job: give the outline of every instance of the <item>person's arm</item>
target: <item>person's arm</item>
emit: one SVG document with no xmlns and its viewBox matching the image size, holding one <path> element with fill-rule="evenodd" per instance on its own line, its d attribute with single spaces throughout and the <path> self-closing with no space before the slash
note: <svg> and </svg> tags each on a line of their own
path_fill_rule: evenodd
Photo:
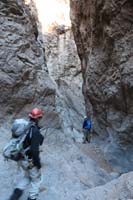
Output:
<svg viewBox="0 0 133 200">
<path fill-rule="evenodd" d="M 31 145 L 30 149 L 32 156 L 34 166 L 36 166 L 39 170 L 41 167 L 41 166 L 39 154 L 40 139 L 39 131 L 37 127 L 33 127 L 32 130 Z"/>
<path fill-rule="evenodd" d="M 83 125 L 83 129 L 85 129 L 86 125 L 86 120 L 84 120 Z"/>
</svg>

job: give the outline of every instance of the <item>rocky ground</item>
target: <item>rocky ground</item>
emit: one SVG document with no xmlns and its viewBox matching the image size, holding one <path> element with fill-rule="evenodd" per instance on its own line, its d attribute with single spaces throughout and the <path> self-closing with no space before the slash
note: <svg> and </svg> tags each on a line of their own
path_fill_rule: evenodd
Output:
<svg viewBox="0 0 133 200">
<path fill-rule="evenodd" d="M 63 133 L 57 130 L 52 129 L 48 132 L 43 145 L 43 151 L 41 155 L 43 167 L 42 169 L 43 177 L 42 191 L 40 194 L 40 200 L 46 199 L 49 200 L 53 199 L 58 200 L 65 200 L 69 199 L 72 200 L 76 199 L 83 200 L 95 200 L 93 199 L 101 200 L 108 199 L 108 200 L 121 199 L 122 200 L 133 199 L 133 195 L 132 190 L 133 184 L 132 180 L 133 174 L 132 172 L 126 174 L 120 175 L 120 172 L 110 166 L 105 159 L 104 155 L 102 151 L 99 147 L 100 146 L 92 143 L 88 144 L 76 143 L 70 138 Z M 1 166 L 0 167 L 0 174 L 1 180 L 0 184 L 1 192 L 0 200 L 7 200 L 13 189 L 18 180 L 22 177 L 22 172 L 17 166 L 15 162 L 11 161 L 4 161 L 2 155 L 0 155 Z M 1 126 L 0 130 L 2 134 L 2 138 L 0 142 L 0 152 L 2 152 L 2 148 L 6 143 L 9 137 L 10 133 L 8 127 L 10 127 L 8 123 L 3 126 Z M 25 200 L 27 195 L 27 190 L 21 200 Z"/>
</svg>

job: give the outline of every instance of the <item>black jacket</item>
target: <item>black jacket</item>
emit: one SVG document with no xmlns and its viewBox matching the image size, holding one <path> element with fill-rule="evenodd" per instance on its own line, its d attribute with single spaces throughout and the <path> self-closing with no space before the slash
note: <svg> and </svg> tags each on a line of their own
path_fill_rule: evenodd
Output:
<svg viewBox="0 0 133 200">
<path fill-rule="evenodd" d="M 31 158 L 35 167 L 36 166 L 39 170 L 41 167 L 39 152 L 39 146 L 42 145 L 44 138 L 41 134 L 39 129 L 41 129 L 36 125 L 35 125 L 31 127 L 28 134 L 27 135 L 23 145 L 24 149 L 27 149 L 25 148 L 30 147 L 30 148 L 27 152 L 26 150 L 26 154 L 30 160 Z"/>
</svg>

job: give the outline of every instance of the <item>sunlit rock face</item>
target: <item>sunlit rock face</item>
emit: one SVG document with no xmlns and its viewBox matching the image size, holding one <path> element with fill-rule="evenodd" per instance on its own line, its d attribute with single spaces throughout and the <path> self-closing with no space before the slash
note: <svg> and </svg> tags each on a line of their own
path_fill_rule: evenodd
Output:
<svg viewBox="0 0 133 200">
<path fill-rule="evenodd" d="M 1 25 L 0 36 L 1 47 L 0 52 L 1 55 L 0 60 L 0 81 L 1 101 L 0 99 L 1 110 L 0 115 L 1 119 L 5 116 L 13 115 L 15 117 L 25 116 L 32 107 L 34 106 L 42 107 L 44 111 L 44 125 L 48 128 L 63 128 L 65 132 L 71 133 L 75 131 L 75 135 L 81 133 L 82 126 L 81 121 L 84 114 L 84 102 L 81 90 L 82 84 L 82 76 L 80 68 L 80 62 L 77 53 L 72 33 L 70 29 L 69 6 L 68 1 L 44 1 L 43 4 L 39 1 L 17 1 L 13 0 L 9 2 L 3 0 L 0 3 L 0 21 Z M 55 5 L 55 11 L 52 11 L 51 5 Z M 54 15 L 56 20 L 51 21 Z M 47 8 L 51 8 L 51 11 Z"/>
<path fill-rule="evenodd" d="M 1 109 L 0 116 L 3 120 L 4 117 L 8 118 L 8 116 L 13 114 L 14 117 L 21 117 L 28 113 L 31 108 L 36 106 L 44 108 L 46 113 L 48 113 L 44 115 L 49 119 L 48 115 L 52 112 L 55 120 L 56 127 L 59 127 L 59 122 L 57 114 L 53 111 L 55 107 L 55 86 L 52 82 L 47 72 L 46 63 L 44 57 L 44 52 L 37 40 L 38 34 L 35 16 L 31 15 L 29 8 L 21 1 L 17 1 L 13 0 L 9 2 L 2 0 L 4 1 L 0 1 L 0 23 L 1 25 L 0 34 L 0 91 L 1 95 L 0 102 Z"/>
<path fill-rule="evenodd" d="M 71 26 L 69 14 L 69 1 L 61 1 L 57 0 L 45 1 L 39 1 L 33 0 L 35 1 L 26 1 L 26 3 L 30 8 L 32 13 L 37 17 L 38 33 L 38 40 L 44 51 L 48 72 L 56 87 L 57 96 L 56 97 L 56 110 L 59 114 L 61 122 L 64 132 L 68 135 L 74 133 L 74 135 L 79 135 L 81 142 L 82 138 L 82 119 L 85 112 L 84 105 L 84 99 L 82 93 L 82 81 L 81 64 L 78 56 L 73 34 L 71 30 Z"/>
<path fill-rule="evenodd" d="M 41 24 L 42 32 L 44 33 L 48 33 L 53 32 L 53 28 L 57 26 L 64 25 L 68 27 L 72 26 L 71 25 L 69 13 L 70 11 L 69 0 L 42 0 L 25 0 L 25 3 L 31 7 L 32 11 L 36 8 L 37 13 L 37 17 L 39 21 Z"/>
<path fill-rule="evenodd" d="M 45 52 L 47 63 L 47 65 L 50 77 L 54 80 L 57 86 L 57 109 L 60 114 L 60 116 L 62 120 L 62 124 L 64 127 L 64 132 L 68 134 L 68 132 L 72 133 L 77 134 L 77 130 L 80 133 L 82 138 L 82 118 L 84 114 L 84 101 L 82 93 L 82 76 L 80 63 L 79 59 L 77 55 L 77 52 L 75 44 L 71 30 L 67 30 L 62 34 L 60 34 L 56 31 L 51 34 L 45 34 L 43 38 L 45 48 Z M 56 27 L 59 28 L 61 27 Z"/>
<path fill-rule="evenodd" d="M 51 1 L 44 0 L 43 2 L 40 0 L 34 0 L 35 3 L 38 10 L 38 15 L 39 19 L 42 23 L 42 31 L 45 32 L 52 32 L 52 28 L 57 25 L 64 25 L 68 27 L 70 27 L 70 20 L 69 13 L 70 9 L 69 4 L 69 0 L 49 0 Z"/>
<path fill-rule="evenodd" d="M 125 154 L 126 160 L 122 164 L 126 166 L 126 164 L 132 162 L 131 155 L 132 150 L 131 145 L 133 142 L 133 102 L 133 85 L 132 54 L 133 26 L 132 27 L 133 19 L 133 15 L 132 11 L 133 7 L 133 3 L 131 0 L 111 1 L 87 1 L 83 0 L 79 1 L 71 0 L 71 12 L 72 28 L 77 46 L 79 56 L 81 60 L 82 70 L 84 79 L 83 90 L 84 96 L 85 96 L 87 113 L 92 116 L 93 122 L 94 123 L 93 130 L 101 139 L 108 139 L 109 144 L 106 151 L 110 151 L 110 156 L 107 157 L 109 161 L 117 163 L 117 157 L 114 161 L 111 156 L 112 152 L 116 150 L 118 154 L 115 155 L 121 157 Z M 128 166 L 131 170 L 132 167 Z"/>
</svg>

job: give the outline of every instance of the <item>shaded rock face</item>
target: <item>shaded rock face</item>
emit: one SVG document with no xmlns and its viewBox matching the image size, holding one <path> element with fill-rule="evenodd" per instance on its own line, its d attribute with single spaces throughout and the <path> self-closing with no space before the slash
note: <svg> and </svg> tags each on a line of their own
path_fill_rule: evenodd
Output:
<svg viewBox="0 0 133 200">
<path fill-rule="evenodd" d="M 133 77 L 132 60 L 133 62 L 132 54 L 133 26 L 132 27 L 133 20 L 133 16 L 132 12 L 133 8 L 133 2 L 130 0 L 124 1 L 86 1 L 84 0 L 78 1 L 70 0 L 71 12 L 72 28 L 77 46 L 79 56 L 81 60 L 82 69 L 84 81 L 83 86 L 83 91 L 86 103 L 86 108 L 88 115 L 91 115 L 94 123 L 93 132 L 99 135 L 99 138 L 104 139 L 108 138 L 109 143 L 118 144 L 112 148 L 107 149 L 112 152 L 115 150 L 117 145 L 122 149 L 124 145 L 130 155 L 132 151 L 131 145 L 133 142 L 133 126 L 132 128 L 133 120 Z M 120 155 L 123 155 L 122 151 Z"/>
</svg>

